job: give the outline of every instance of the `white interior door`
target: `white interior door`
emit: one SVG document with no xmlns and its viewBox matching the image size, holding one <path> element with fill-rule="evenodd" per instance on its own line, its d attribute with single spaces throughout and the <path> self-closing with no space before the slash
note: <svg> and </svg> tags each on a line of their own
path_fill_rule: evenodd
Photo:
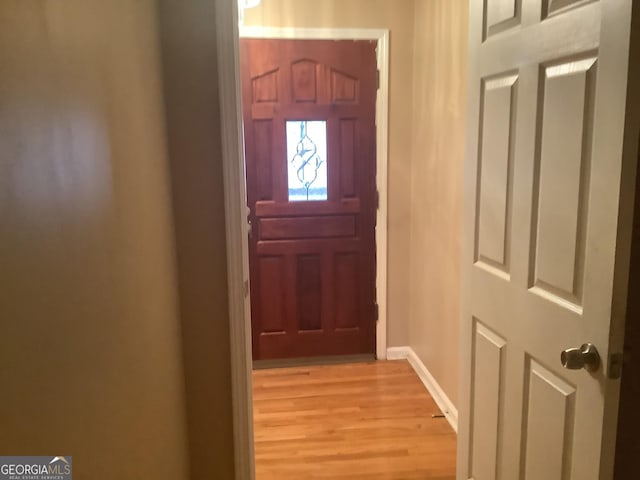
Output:
<svg viewBox="0 0 640 480">
<path fill-rule="evenodd" d="M 465 179 L 465 250 L 463 260 L 463 375 L 460 416 L 458 479 L 484 480 L 607 480 L 612 478 L 620 368 L 615 355 L 622 350 L 622 334 L 629 250 L 630 214 L 636 158 L 623 148 L 627 95 L 627 78 L 632 0 L 470 0 L 470 86 L 467 157 Z M 581 367 L 580 362 L 596 358 L 573 350 L 566 358 L 576 370 L 562 368 L 561 351 L 592 342 L 603 359 L 593 372 Z"/>
</svg>

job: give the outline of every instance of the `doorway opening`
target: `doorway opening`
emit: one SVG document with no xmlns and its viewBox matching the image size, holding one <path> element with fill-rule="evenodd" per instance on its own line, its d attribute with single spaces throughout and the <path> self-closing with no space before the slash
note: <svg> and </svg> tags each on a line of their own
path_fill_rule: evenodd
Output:
<svg viewBox="0 0 640 480">
<path fill-rule="evenodd" d="M 373 346 L 367 345 L 377 359 L 386 359 L 387 353 L 387 200 L 388 122 L 389 74 L 389 31 L 381 29 L 337 29 L 315 28 L 285 28 L 263 27 L 241 27 L 239 29 L 239 38 L 241 42 L 259 41 L 260 38 L 265 41 L 332 42 L 340 43 L 342 41 L 346 43 L 358 42 L 363 43 L 371 43 L 375 49 L 375 75 L 374 112 L 375 138 L 368 142 L 376 150 L 368 154 L 374 158 L 374 170 L 371 180 L 372 184 L 370 190 L 374 197 L 369 199 L 369 204 L 374 207 L 374 218 L 368 223 L 373 224 L 374 232 L 373 244 L 375 249 L 372 253 L 376 271 L 371 273 L 373 285 L 373 294 L 369 293 L 369 299 L 363 298 L 365 303 L 360 307 L 362 314 L 367 315 L 370 321 L 375 322 L 375 330 L 372 335 L 375 339 Z M 347 198 L 338 198 L 343 194 L 340 183 L 347 184 L 351 181 L 356 182 L 356 172 L 348 169 L 342 174 L 337 168 L 334 177 L 336 181 L 333 190 L 334 201 L 333 210 L 327 213 L 331 215 L 334 223 L 340 208 L 353 211 L 353 207 L 359 200 L 347 192 Z M 315 87 L 314 93 L 329 95 L 332 88 L 348 88 L 343 94 L 349 93 L 349 88 L 357 88 L 348 82 L 337 83 L 345 79 L 340 77 L 338 68 L 334 72 L 324 72 L 330 74 L 326 82 L 330 82 L 323 93 L 321 81 L 309 86 Z M 306 58 L 303 53 L 298 52 L 301 61 L 291 68 L 298 71 L 298 76 L 304 76 L 310 70 L 312 59 Z M 323 350 L 318 348 L 316 355 L 365 353 L 366 349 L 359 352 L 353 352 L 346 349 L 339 351 L 331 351 L 330 347 Z M 336 137 L 347 136 L 342 134 L 342 129 L 346 134 L 352 124 L 346 123 L 331 125 L 337 133 Z M 306 213 L 305 209 L 318 210 L 312 202 L 300 202 L 294 209 Z M 271 80 L 267 77 L 260 77 L 259 81 L 250 86 L 251 91 L 244 95 L 253 96 L 253 85 L 259 88 L 267 84 Z M 256 212 L 254 208 L 250 215 L 252 222 L 251 228 L 252 233 L 256 233 L 258 217 L 251 218 Z M 295 298 L 289 301 L 296 310 L 302 305 Z M 324 107 L 328 112 L 320 112 L 326 119 L 330 111 L 336 109 L 328 105 Z M 307 110 L 306 115 L 299 115 L 304 112 L 296 112 L 295 119 L 299 120 L 304 118 L 309 119 Z M 251 307 L 253 311 L 259 310 L 258 299 L 254 298 Z M 255 348 L 257 338 L 253 337 L 253 347 L 252 351 L 254 359 L 258 358 Z M 271 179 L 277 179 L 270 185 L 277 187 L 278 179 L 277 174 L 273 174 L 271 167 Z M 280 195 L 288 195 L 286 185 L 280 185 Z M 307 357 L 303 352 L 295 352 L 289 357 Z M 257 275 L 252 272 L 252 287 L 258 283 Z M 309 98 L 304 98 L 302 103 L 307 105 L 309 111 L 309 105 L 317 102 L 309 102 Z M 343 255 L 343 267 L 348 267 L 349 259 Z M 288 159 L 285 151 L 287 147 L 283 145 L 281 157 Z M 330 202 L 320 202 L 324 204 L 321 208 L 331 208 Z M 340 160 L 341 153 L 339 149 L 334 156 L 336 160 Z M 315 64 L 316 73 L 320 73 L 323 67 Z M 250 120 L 250 116 L 245 109 L 244 121 Z M 261 184 L 268 185 L 264 180 L 264 173 L 260 171 L 262 179 Z M 248 183 L 249 204 L 251 201 L 249 189 L 253 187 Z M 342 268 L 343 272 L 348 273 L 348 268 Z M 305 95 L 305 91 L 300 91 L 298 95 Z M 261 192 L 254 192 L 258 195 L 265 195 Z M 288 180 L 280 178 L 280 183 Z M 310 267 L 311 259 L 307 258 Z M 310 268 L 312 273 L 317 269 Z M 294 155 L 288 160 L 294 160 Z M 290 176 L 285 173 L 282 177 Z M 345 76 L 346 80 L 349 80 L 349 76 Z M 249 257 L 253 256 L 250 250 Z M 241 87 L 241 95 L 244 94 Z M 365 145 L 367 142 L 359 142 Z M 250 184 L 251 178 L 247 178 Z M 352 114 L 349 118 L 354 118 Z M 357 146 L 353 144 L 351 148 Z M 260 188 L 256 184 L 256 189 Z M 277 334 L 275 338 L 279 340 Z M 296 336 L 299 341 L 300 336 Z M 261 126 L 265 125 L 264 121 Z"/>
<path fill-rule="evenodd" d="M 239 54 L 249 230 L 249 268 L 251 280 L 252 355 L 255 368 L 252 379 L 255 456 L 258 479 L 281 478 L 288 470 L 302 476 L 331 471 L 332 476 L 385 472 L 391 479 L 408 472 L 454 478 L 456 434 L 408 361 L 372 363 L 387 358 L 387 182 L 389 34 L 388 30 L 354 29 L 296 29 L 240 27 Z M 438 462 L 425 461 L 430 456 L 439 456 Z M 294 358 L 295 367 L 281 359 Z"/>
<path fill-rule="evenodd" d="M 277 359 L 354 355 L 386 359 L 387 349 L 387 204 L 389 30 L 357 29 L 316 29 L 253 27 L 240 27 L 240 68 L 245 146 L 247 203 L 250 223 L 249 260 L 252 321 L 252 354 L 254 361 Z"/>
</svg>

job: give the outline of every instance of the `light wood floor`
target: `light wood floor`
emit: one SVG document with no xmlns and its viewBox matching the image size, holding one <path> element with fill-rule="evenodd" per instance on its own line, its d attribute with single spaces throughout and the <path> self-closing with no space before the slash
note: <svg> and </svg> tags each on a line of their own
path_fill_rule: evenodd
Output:
<svg viewBox="0 0 640 480">
<path fill-rule="evenodd" d="M 365 363 L 258 370 L 253 373 L 256 470 L 257 480 L 311 480 L 315 479 L 350 480 L 396 480 L 415 479 L 454 480 L 456 436 L 445 418 L 431 418 L 440 411 L 407 361 L 382 361 Z"/>
</svg>

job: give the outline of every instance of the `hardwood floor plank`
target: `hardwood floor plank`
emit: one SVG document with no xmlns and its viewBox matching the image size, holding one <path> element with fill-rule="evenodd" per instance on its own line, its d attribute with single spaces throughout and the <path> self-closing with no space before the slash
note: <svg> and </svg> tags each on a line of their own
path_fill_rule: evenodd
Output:
<svg viewBox="0 0 640 480">
<path fill-rule="evenodd" d="M 431 418 L 441 412 L 407 361 L 382 361 L 340 365 L 312 366 L 257 370 L 253 372 L 256 473 L 257 480 L 354 480 L 358 479 L 377 480 L 455 480 L 456 435 L 444 418 Z"/>
</svg>

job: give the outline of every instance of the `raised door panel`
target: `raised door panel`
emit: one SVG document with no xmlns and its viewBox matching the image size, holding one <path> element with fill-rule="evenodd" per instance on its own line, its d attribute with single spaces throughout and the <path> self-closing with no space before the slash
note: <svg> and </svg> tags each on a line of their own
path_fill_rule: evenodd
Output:
<svg viewBox="0 0 640 480">
<path fill-rule="evenodd" d="M 359 80 L 345 73 L 332 69 L 331 74 L 331 91 L 332 93 L 331 98 L 333 103 L 358 103 L 359 97 Z"/>
<path fill-rule="evenodd" d="M 260 317 L 260 334 L 271 333 L 281 333 L 285 332 L 287 323 L 285 303 L 285 264 L 284 257 L 280 256 L 267 256 L 259 258 L 259 293 Z"/>
<path fill-rule="evenodd" d="M 500 443 L 500 413 L 503 394 L 504 369 L 506 341 L 484 325 L 479 320 L 474 319 L 474 329 L 472 347 L 473 368 L 471 381 L 472 399 L 475 411 L 472 420 L 472 442 L 471 467 L 472 476 L 476 480 L 492 480 L 496 478 L 496 460 Z"/>
<path fill-rule="evenodd" d="M 335 325 L 335 329 L 350 329 L 357 328 L 360 316 L 359 314 L 360 294 L 359 261 L 357 253 L 337 253 L 335 256 L 335 280 L 333 284 L 335 289 L 334 295 Z"/>
<path fill-rule="evenodd" d="M 320 255 L 299 255 L 297 259 L 296 286 L 297 327 L 298 331 L 321 330 L 322 328 L 322 260 Z"/>
<path fill-rule="evenodd" d="M 273 133 L 272 128 L 272 120 L 260 120 L 253 122 L 255 153 L 255 167 L 256 172 L 255 179 L 256 184 L 255 189 L 257 196 L 256 200 L 273 200 L 272 161 L 272 157 L 273 153 L 272 144 Z"/>
<path fill-rule="evenodd" d="M 509 267 L 511 224 L 511 199 L 516 106 L 515 101 L 516 95 L 517 75 L 512 74 L 483 81 L 483 100 L 480 126 L 481 132 L 481 151 L 479 157 L 478 214 L 476 240 L 476 261 L 481 265 L 509 279 Z"/>
<path fill-rule="evenodd" d="M 356 119 L 340 119 L 340 135 L 339 139 L 340 145 L 340 176 L 341 198 L 351 198 L 356 196 L 356 131 L 357 123 Z"/>
<path fill-rule="evenodd" d="M 576 389 L 552 372 L 528 357 L 526 373 L 528 377 L 525 381 L 525 421 L 523 431 L 524 462 L 523 480 L 569 480 L 571 476 L 573 429 L 575 398 Z"/>
<path fill-rule="evenodd" d="M 318 100 L 318 63 L 311 60 L 304 59 L 295 62 L 291 66 L 291 80 L 292 98 L 295 103 L 305 103 L 309 102 L 314 103 Z"/>
<path fill-rule="evenodd" d="M 288 218 L 270 218 L 260 219 L 259 234 L 261 241 L 268 240 L 282 240 L 301 239 L 354 237 L 356 233 L 356 221 L 354 215 L 336 215 L 334 216 L 300 217 Z"/>
<path fill-rule="evenodd" d="M 551 16 L 566 12 L 575 8 L 599 0 L 543 0 L 543 4 L 542 17 L 543 19 Z"/>
<path fill-rule="evenodd" d="M 485 38 L 512 28 L 518 25 L 520 21 L 521 4 L 522 0 L 485 0 L 486 12 L 485 10 L 484 35 Z"/>
<path fill-rule="evenodd" d="M 592 145 L 593 94 L 595 88 L 596 58 L 557 63 L 543 67 L 539 105 L 539 125 L 533 209 L 534 215 L 533 261 L 531 266 L 530 283 L 533 292 L 581 314 L 582 309 L 582 293 L 587 225 L 587 207 L 589 191 L 590 161 Z"/>
<path fill-rule="evenodd" d="M 279 70 L 274 70 L 258 76 L 251 80 L 253 97 L 253 103 L 275 103 L 279 101 L 278 90 L 278 80 Z"/>
</svg>

